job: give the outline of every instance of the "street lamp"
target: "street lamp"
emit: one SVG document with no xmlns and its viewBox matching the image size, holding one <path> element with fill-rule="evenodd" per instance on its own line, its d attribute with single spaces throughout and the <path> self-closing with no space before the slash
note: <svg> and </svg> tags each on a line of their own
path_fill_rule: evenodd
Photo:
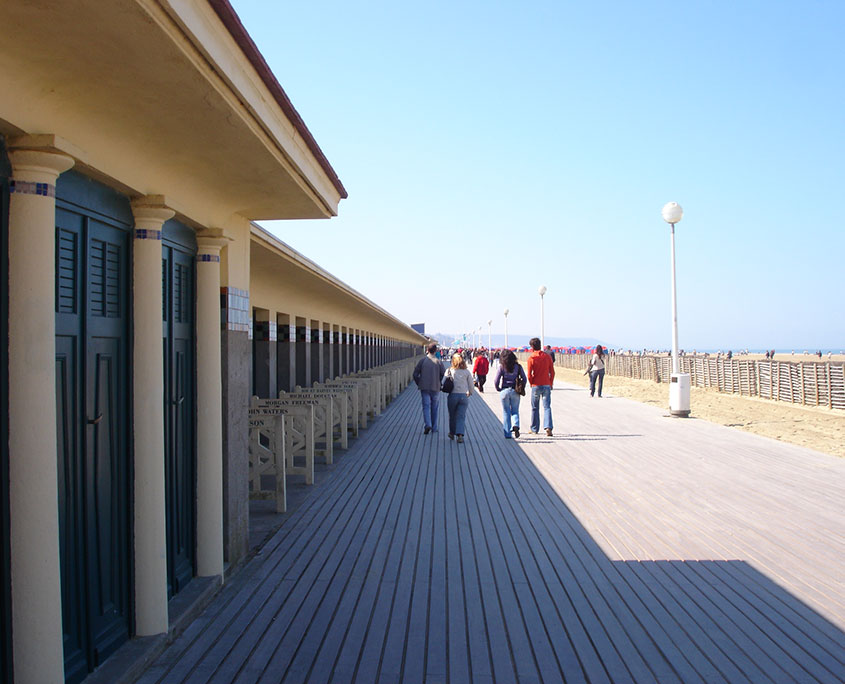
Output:
<svg viewBox="0 0 845 684">
<path fill-rule="evenodd" d="M 541 342 L 541 348 L 545 348 L 544 335 L 544 296 L 547 291 L 546 285 L 542 285 L 538 288 L 538 292 L 540 296 L 540 310 Z"/>
<path fill-rule="evenodd" d="M 492 347 L 492 319 L 488 321 L 488 353 L 491 353 Z"/>
<path fill-rule="evenodd" d="M 670 377 L 670 412 L 673 416 L 688 417 L 690 413 L 690 374 L 681 373 L 678 346 L 676 283 L 675 250 L 675 225 L 683 218 L 683 210 L 677 202 L 670 202 L 663 206 L 661 213 L 663 220 L 670 224 L 671 244 L 671 295 L 672 317 L 672 373 Z"/>
<path fill-rule="evenodd" d="M 505 339 L 504 346 L 506 349 L 509 348 L 508 341 L 508 337 L 507 318 L 509 313 L 509 309 L 505 308 L 507 309 L 504 309 L 505 329 Z"/>
</svg>

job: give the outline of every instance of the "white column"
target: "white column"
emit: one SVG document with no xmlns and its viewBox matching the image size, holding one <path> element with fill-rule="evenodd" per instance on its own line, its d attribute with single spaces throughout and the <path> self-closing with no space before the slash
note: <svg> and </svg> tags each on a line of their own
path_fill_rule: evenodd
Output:
<svg viewBox="0 0 845 684">
<path fill-rule="evenodd" d="M 220 320 L 220 252 L 226 238 L 199 236 L 198 240 L 197 271 L 197 309 L 196 324 L 197 356 L 197 575 L 202 576 L 222 576 L 224 569 L 223 534 L 223 441 L 222 418 L 222 374 Z"/>
<path fill-rule="evenodd" d="M 135 475 L 134 482 L 135 631 L 139 637 L 167 632 L 168 627 L 164 421 L 164 383 L 162 296 L 162 260 L 161 233 L 163 223 L 175 214 L 163 204 L 163 197 L 149 196 L 132 202 L 135 225 L 133 273 L 134 331 L 133 363 L 134 445 Z"/>
<path fill-rule="evenodd" d="M 64 680 L 59 535 L 56 411 L 55 338 L 55 184 L 59 174 L 73 166 L 71 157 L 43 151 L 17 150 L 10 153 L 14 181 L 9 208 L 9 378 L 10 524 L 13 653 L 16 682 L 60 682 Z"/>
</svg>

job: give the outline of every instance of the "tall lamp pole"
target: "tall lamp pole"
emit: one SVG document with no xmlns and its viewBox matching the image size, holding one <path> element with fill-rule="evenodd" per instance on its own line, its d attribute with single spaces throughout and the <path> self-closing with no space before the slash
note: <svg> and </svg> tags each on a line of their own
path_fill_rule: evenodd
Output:
<svg viewBox="0 0 845 684">
<path fill-rule="evenodd" d="M 545 348 L 544 331 L 544 296 L 547 291 L 546 285 L 542 285 L 538 288 L 538 292 L 540 296 L 540 310 L 541 344 L 541 348 Z"/>
<path fill-rule="evenodd" d="M 490 353 L 492 349 L 492 319 L 488 320 L 488 353 Z"/>
<path fill-rule="evenodd" d="M 504 309 L 505 333 L 505 340 L 504 345 L 506 349 L 509 348 L 508 341 L 508 335 L 507 318 L 509 313 L 509 309 L 505 308 L 507 309 Z"/>
<path fill-rule="evenodd" d="M 675 226 L 683 217 L 683 209 L 677 202 L 670 202 L 663 206 L 661 213 L 663 220 L 670 224 L 671 248 L 671 295 L 672 317 L 672 373 L 670 379 L 670 413 L 675 416 L 688 417 L 690 413 L 690 374 L 680 373 L 680 364 L 678 344 L 676 281 L 675 248 Z"/>
</svg>

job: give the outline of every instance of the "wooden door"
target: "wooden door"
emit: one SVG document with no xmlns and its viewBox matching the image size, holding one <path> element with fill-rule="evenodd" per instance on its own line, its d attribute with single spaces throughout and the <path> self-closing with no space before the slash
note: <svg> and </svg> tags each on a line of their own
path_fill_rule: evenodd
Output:
<svg viewBox="0 0 845 684">
<path fill-rule="evenodd" d="M 195 241 L 191 229 L 173 220 L 164 225 L 163 264 L 164 399 L 165 433 L 165 465 L 168 592 L 171 597 L 180 591 L 193 578 L 195 571 L 196 519 L 195 511 L 196 485 L 195 388 L 196 384 L 195 337 Z"/>
<path fill-rule="evenodd" d="M 56 351 L 60 548 L 66 681 L 78 682 L 128 639 L 131 633 L 130 496 L 130 385 L 129 362 L 131 210 L 125 198 L 74 172 L 61 176 L 57 185 L 56 234 Z"/>
</svg>

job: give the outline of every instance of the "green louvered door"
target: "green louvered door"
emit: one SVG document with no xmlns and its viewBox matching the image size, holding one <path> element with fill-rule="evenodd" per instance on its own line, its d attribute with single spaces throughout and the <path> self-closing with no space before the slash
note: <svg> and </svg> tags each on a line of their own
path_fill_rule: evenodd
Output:
<svg viewBox="0 0 845 684">
<path fill-rule="evenodd" d="M 0 437 L 0 501 L 0 681 L 11 681 L 11 616 L 10 593 L 10 558 L 9 553 L 10 531 L 9 523 L 8 438 L 8 228 L 9 182 L 11 171 L 2 137 L 0 137 Z"/>
<path fill-rule="evenodd" d="M 57 185 L 56 234 L 56 345 L 60 546 L 66 681 L 78 682 L 130 637 L 130 457 L 129 308 L 131 213 L 126 199 L 76 173 L 63 174 Z"/>
<path fill-rule="evenodd" d="M 195 259 L 196 249 L 193 231 L 175 221 L 168 221 L 163 228 L 163 308 L 165 453 L 168 596 L 176 595 L 192 578 L 195 570 L 196 521 L 195 510 L 196 475 L 195 400 Z"/>
</svg>

